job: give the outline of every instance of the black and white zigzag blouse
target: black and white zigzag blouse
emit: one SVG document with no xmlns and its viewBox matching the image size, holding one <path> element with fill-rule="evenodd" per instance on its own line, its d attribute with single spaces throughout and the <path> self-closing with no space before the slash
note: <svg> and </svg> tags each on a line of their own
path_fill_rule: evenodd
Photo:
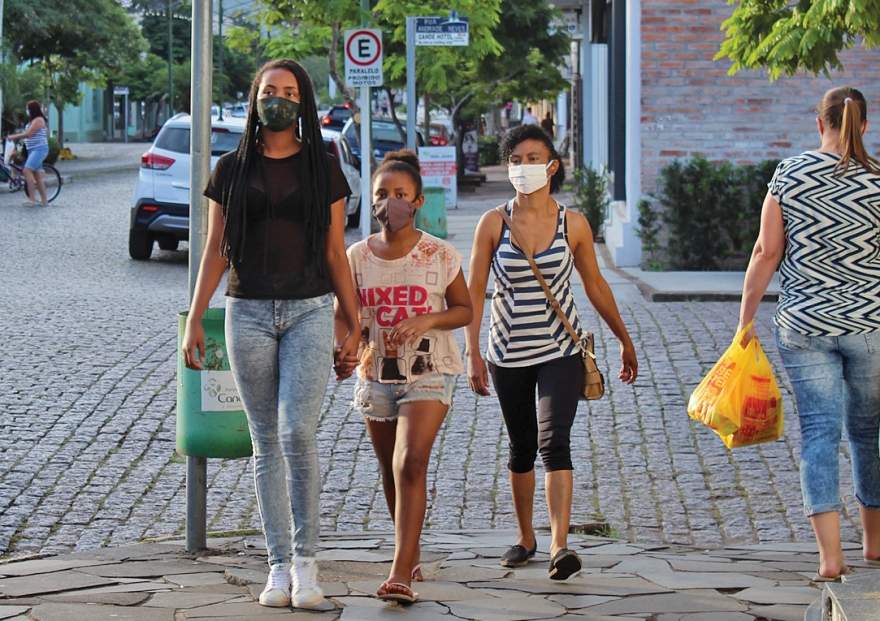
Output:
<svg viewBox="0 0 880 621">
<path fill-rule="evenodd" d="M 521 250 L 511 242 L 509 228 L 503 223 L 500 241 L 492 261 L 495 287 L 492 299 L 487 359 L 493 364 L 503 367 L 521 367 L 534 365 L 577 353 L 578 348 L 548 301 Z M 534 256 L 535 262 L 576 332 L 580 335 L 580 326 L 570 282 L 574 266 L 574 257 L 568 245 L 565 209 L 560 204 L 556 235 L 549 247 Z M 507 212 L 511 213 L 513 200 L 507 204 Z"/>
<path fill-rule="evenodd" d="M 835 336 L 859 334 L 880 330 L 880 178 L 854 162 L 845 174 L 838 176 L 833 173 L 840 156 L 830 153 L 809 151 L 781 162 L 769 184 L 770 193 L 782 206 L 786 245 L 784 257 L 780 267 L 781 291 L 775 319 L 778 325 L 809 336 Z"/>
</svg>

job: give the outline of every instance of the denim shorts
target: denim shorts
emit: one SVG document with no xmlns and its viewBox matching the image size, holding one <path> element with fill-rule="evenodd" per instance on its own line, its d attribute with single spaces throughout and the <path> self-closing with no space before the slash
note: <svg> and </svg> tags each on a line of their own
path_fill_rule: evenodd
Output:
<svg viewBox="0 0 880 621">
<path fill-rule="evenodd" d="M 24 168 L 32 170 L 40 170 L 49 152 L 48 146 L 44 146 L 40 147 L 36 147 L 32 149 L 28 149 L 28 153 Z"/>
<path fill-rule="evenodd" d="M 400 405 L 420 401 L 439 401 L 451 408 L 457 375 L 435 373 L 423 376 L 414 382 L 404 384 L 382 383 L 359 378 L 355 387 L 353 403 L 354 408 L 370 420 L 392 422 L 398 419 Z"/>
</svg>

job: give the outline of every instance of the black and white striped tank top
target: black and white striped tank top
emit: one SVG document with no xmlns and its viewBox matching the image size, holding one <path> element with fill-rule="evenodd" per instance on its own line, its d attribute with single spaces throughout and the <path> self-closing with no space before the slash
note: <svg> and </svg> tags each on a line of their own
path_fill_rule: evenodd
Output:
<svg viewBox="0 0 880 621">
<path fill-rule="evenodd" d="M 33 135 L 24 139 L 25 145 L 29 151 L 43 147 L 48 147 L 47 131 L 45 125 L 35 131 Z"/>
<path fill-rule="evenodd" d="M 522 367 L 538 364 L 577 353 L 577 345 L 571 338 L 556 313 L 550 305 L 525 256 L 510 240 L 510 232 L 506 224 L 502 224 L 501 238 L 492 261 L 495 287 L 492 299 L 489 339 L 487 358 L 494 365 L 506 367 Z M 535 255 L 535 262 L 574 329 L 580 335 L 580 326 L 570 281 L 574 267 L 574 259 L 567 241 L 567 230 L 564 207 L 560 205 L 556 235 L 547 249 Z M 506 206 L 507 213 L 512 213 L 513 199 Z"/>
</svg>

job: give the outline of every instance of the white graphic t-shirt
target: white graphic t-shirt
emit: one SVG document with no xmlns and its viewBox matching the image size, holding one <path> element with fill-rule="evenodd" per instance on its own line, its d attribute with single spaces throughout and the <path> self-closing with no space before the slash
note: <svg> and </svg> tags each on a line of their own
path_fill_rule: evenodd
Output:
<svg viewBox="0 0 880 621">
<path fill-rule="evenodd" d="M 464 371 L 459 347 L 452 331 L 432 330 L 425 333 L 418 343 L 398 344 L 390 340 L 390 334 L 396 325 L 407 318 L 445 310 L 445 292 L 461 270 L 461 257 L 452 245 L 423 231 L 421 239 L 406 256 L 393 260 L 380 259 L 371 251 L 366 241 L 357 242 L 348 249 L 348 257 L 360 301 L 362 337 L 358 374 L 360 378 L 383 383 L 411 383 L 426 374 L 459 374 Z"/>
</svg>

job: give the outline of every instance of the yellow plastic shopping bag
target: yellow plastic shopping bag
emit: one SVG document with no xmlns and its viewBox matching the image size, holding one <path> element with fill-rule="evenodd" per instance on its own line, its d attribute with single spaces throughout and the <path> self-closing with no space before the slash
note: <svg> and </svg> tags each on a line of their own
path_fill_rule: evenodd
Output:
<svg viewBox="0 0 880 621">
<path fill-rule="evenodd" d="M 728 448 L 732 448 L 776 440 L 782 437 L 784 420 L 781 395 L 770 364 L 757 338 L 752 338 L 746 347 L 740 345 L 744 336 L 751 327 L 750 323 L 735 336 L 730 346 L 693 392 L 688 403 L 688 415 L 707 426 L 717 433 Z"/>
</svg>

